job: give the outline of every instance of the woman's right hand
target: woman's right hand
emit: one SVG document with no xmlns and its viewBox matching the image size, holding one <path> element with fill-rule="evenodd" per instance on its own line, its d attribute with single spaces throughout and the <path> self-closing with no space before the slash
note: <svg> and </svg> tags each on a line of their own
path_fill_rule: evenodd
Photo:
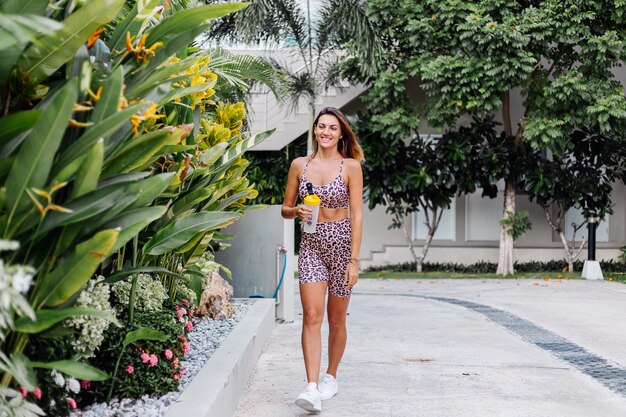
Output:
<svg viewBox="0 0 626 417">
<path fill-rule="evenodd" d="M 300 219 L 301 221 L 306 222 L 310 220 L 312 216 L 312 210 L 307 206 L 303 204 L 302 205 L 296 206 L 295 209 L 296 217 Z"/>
</svg>

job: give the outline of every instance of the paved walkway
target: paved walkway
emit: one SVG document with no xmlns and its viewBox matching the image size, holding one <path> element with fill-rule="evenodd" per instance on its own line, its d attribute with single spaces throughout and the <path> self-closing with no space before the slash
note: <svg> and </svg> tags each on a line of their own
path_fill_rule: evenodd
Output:
<svg viewBox="0 0 626 417">
<path fill-rule="evenodd" d="M 626 416 L 626 285 L 601 281 L 472 280 L 390 280 L 363 279 L 359 283 L 351 302 L 348 321 L 349 341 L 339 374 L 340 390 L 336 397 L 323 403 L 323 416 L 332 417 L 380 416 L 403 417 L 622 417 Z M 309 415 L 292 403 L 306 384 L 299 339 L 302 315 L 297 314 L 295 323 L 277 325 L 259 360 L 235 415 L 239 417 L 280 417 Z"/>
</svg>

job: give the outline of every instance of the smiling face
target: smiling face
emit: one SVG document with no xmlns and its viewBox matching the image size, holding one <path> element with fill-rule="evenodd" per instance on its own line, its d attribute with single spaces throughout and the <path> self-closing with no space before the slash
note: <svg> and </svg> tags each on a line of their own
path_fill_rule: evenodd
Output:
<svg viewBox="0 0 626 417">
<path fill-rule="evenodd" d="M 329 114 L 325 114 L 320 116 L 314 130 L 315 136 L 319 146 L 323 148 L 331 148 L 337 146 L 342 134 L 339 120 L 333 115 Z"/>
</svg>

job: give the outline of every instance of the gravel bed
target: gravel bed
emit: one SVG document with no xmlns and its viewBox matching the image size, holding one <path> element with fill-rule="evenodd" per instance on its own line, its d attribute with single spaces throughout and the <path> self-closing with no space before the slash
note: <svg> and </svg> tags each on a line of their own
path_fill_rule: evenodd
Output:
<svg viewBox="0 0 626 417">
<path fill-rule="evenodd" d="M 82 410 L 77 410 L 69 416 L 72 417 L 162 417 L 179 396 L 191 382 L 195 376 L 234 328 L 239 321 L 248 311 L 253 301 L 234 299 L 233 303 L 235 308 L 234 316 L 226 320 L 216 320 L 204 318 L 194 323 L 194 328 L 188 335 L 188 340 L 190 344 L 190 350 L 181 363 L 187 372 L 182 376 L 178 390 L 159 397 L 144 396 L 139 399 L 113 399 L 108 405 L 104 403 L 98 403 Z"/>
</svg>

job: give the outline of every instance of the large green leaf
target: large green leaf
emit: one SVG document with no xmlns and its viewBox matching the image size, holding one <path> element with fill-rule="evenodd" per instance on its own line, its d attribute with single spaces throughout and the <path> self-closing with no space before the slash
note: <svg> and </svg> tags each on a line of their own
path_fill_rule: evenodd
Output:
<svg viewBox="0 0 626 417">
<path fill-rule="evenodd" d="M 99 140 L 94 146 L 83 161 L 76 174 L 72 188 L 70 199 L 76 198 L 86 193 L 96 189 L 101 169 L 103 164 L 104 154 L 104 140 Z"/>
<path fill-rule="evenodd" d="M 209 187 L 213 192 L 210 200 L 206 202 L 201 211 L 212 211 L 211 207 L 217 207 L 218 203 L 219 205 L 218 200 L 231 190 L 237 187 L 241 182 L 237 179 L 229 179 L 215 182 Z"/>
<path fill-rule="evenodd" d="M 2 128 L 0 131 L 0 147 L 2 147 L 18 135 L 32 128 L 40 116 L 42 111 L 35 109 L 31 110 L 13 113 L 4 118 L 0 119 L 0 124 Z"/>
<path fill-rule="evenodd" d="M 49 3 L 48 0 L 3 0 L 1 7 L 2 12 L 9 14 L 13 14 L 22 15 L 28 14 L 43 15 L 43 13 L 47 8 Z"/>
<path fill-rule="evenodd" d="M 210 20 L 220 18 L 227 14 L 247 7 L 250 3 L 227 3 L 225 4 L 216 4 L 200 6 L 182 10 L 164 19 L 158 24 L 152 27 L 148 31 L 150 44 L 157 41 L 162 41 L 166 43 L 177 35 L 189 31 L 190 29 L 206 23 Z"/>
<path fill-rule="evenodd" d="M 166 190 L 176 173 L 174 172 L 170 172 L 166 173 L 158 174 L 141 181 L 138 185 L 140 187 L 136 191 L 138 198 L 130 208 L 140 208 L 150 204 L 162 193 Z"/>
<path fill-rule="evenodd" d="M 120 66 L 110 74 L 103 88 L 101 96 L 99 100 L 96 104 L 91 115 L 90 122 L 95 124 L 88 129 L 90 130 L 94 129 L 96 124 L 109 117 L 115 114 L 119 111 L 119 104 L 123 88 L 123 83 L 124 79 L 123 70 Z"/>
<path fill-rule="evenodd" d="M 214 192 L 214 190 L 207 188 L 200 188 L 198 189 L 194 189 L 190 192 L 181 198 L 180 198 L 173 204 L 171 209 L 174 216 L 178 214 L 186 211 L 190 209 L 194 206 L 202 202 L 211 196 Z"/>
<path fill-rule="evenodd" d="M 105 148 L 107 145 L 107 139 L 110 135 L 118 130 L 121 126 L 129 121 L 133 114 L 140 110 L 141 104 L 135 104 L 116 113 L 94 125 L 87 129 L 85 133 L 75 142 L 70 145 L 61 155 L 54 165 L 52 171 L 52 175 L 56 181 L 64 181 L 74 174 L 91 148 L 95 145 L 100 138 L 105 138 Z"/>
<path fill-rule="evenodd" d="M 53 369 L 77 379 L 80 379 L 92 381 L 104 381 L 109 379 L 109 375 L 99 369 L 85 363 L 72 360 L 58 360 L 60 361 L 48 362 L 32 362 L 32 366 L 36 368 Z"/>
<path fill-rule="evenodd" d="M 37 121 L 30 134 L 21 146 L 10 172 L 6 184 L 7 193 L 6 200 L 6 205 L 10 214 L 9 223 L 14 215 L 32 205 L 26 195 L 26 190 L 32 187 L 42 188 L 46 185 L 55 154 L 60 144 L 72 111 L 73 104 L 77 101 L 78 93 L 78 88 L 76 80 L 70 80 L 64 87 L 59 90 Z"/>
<path fill-rule="evenodd" d="M 99 28 L 113 19 L 124 4 L 124 0 L 93 0 L 83 3 L 83 6 L 66 18 L 63 22 L 64 27 L 52 35 L 44 36 L 38 39 L 36 43 L 27 49 L 18 63 L 19 70 L 24 73 L 22 77 L 30 84 L 37 84 L 53 73 L 66 63 L 73 59 L 78 48 L 84 44 L 89 36 Z"/>
<path fill-rule="evenodd" d="M 140 172 L 134 173 L 124 174 L 108 178 L 99 182 L 97 187 L 102 188 L 111 185 L 116 184 L 120 184 L 124 183 L 135 182 L 147 178 L 152 174 L 149 172 Z"/>
<path fill-rule="evenodd" d="M 15 321 L 15 329 L 19 332 L 33 334 L 39 333 L 46 330 L 55 325 L 68 318 L 78 316 L 87 316 L 105 319 L 113 323 L 118 326 L 121 326 L 115 315 L 110 311 L 103 311 L 95 308 L 79 307 L 73 307 L 69 308 L 52 310 L 39 310 L 35 312 L 36 316 L 36 321 L 26 317 L 22 317 Z"/>
<path fill-rule="evenodd" d="M 0 55 L 2 58 L 0 61 L 0 84 L 4 84 L 7 80 L 27 45 L 39 36 L 45 34 L 49 35 L 62 28 L 61 23 L 55 21 L 47 18 L 31 14 L 26 15 L 10 14 L 4 14 L 0 11 Z"/>
<path fill-rule="evenodd" d="M 100 215 L 115 206 L 120 199 L 126 194 L 128 186 L 121 187 L 113 185 L 90 192 L 64 205 L 64 207 L 72 211 L 71 213 L 51 212 L 45 219 L 35 235 L 30 236 L 36 240 L 45 235 L 51 230 L 57 227 L 69 225 L 85 221 L 94 217 Z M 30 230 L 37 224 L 37 219 L 33 218 L 20 229 L 20 235 Z"/>
<path fill-rule="evenodd" d="M 168 340 L 168 336 L 161 332 L 153 329 L 145 328 L 139 328 L 139 329 L 129 332 L 125 337 L 123 341 L 123 346 L 124 348 L 130 344 L 138 341 L 145 340 L 165 341 Z"/>
<path fill-rule="evenodd" d="M 209 245 L 211 241 L 215 235 L 214 233 L 206 233 L 203 237 L 199 243 L 195 247 L 192 251 L 187 252 L 185 261 L 183 265 L 187 268 L 192 265 L 194 265 L 207 250 Z"/>
<path fill-rule="evenodd" d="M 221 201 L 220 201 L 219 205 L 214 209 L 218 210 L 223 210 L 227 208 L 232 204 L 248 195 L 251 192 L 248 190 L 243 190 L 232 195 Z"/>
<path fill-rule="evenodd" d="M 103 177 L 111 176 L 132 171 L 158 157 L 154 155 L 164 146 L 178 143 L 185 131 L 181 129 L 173 129 L 173 131 L 164 130 L 154 131 L 133 139 L 114 156 L 105 163 L 105 167 L 102 173 Z"/>
<path fill-rule="evenodd" d="M 229 146 L 227 142 L 222 142 L 211 147 L 204 152 L 200 157 L 201 164 L 195 169 L 191 176 L 192 179 L 206 177 L 209 172 L 211 168 L 223 155 L 228 147 Z M 210 178 L 204 178 L 201 183 L 196 184 L 199 187 L 204 187 L 210 184 Z"/>
<path fill-rule="evenodd" d="M 239 213 L 226 212 L 205 212 L 201 213 L 195 213 L 181 219 L 176 219 L 168 224 L 157 232 L 144 246 L 144 253 L 152 255 L 160 255 L 176 249 L 190 240 L 198 233 L 202 231 L 207 231 L 224 227 L 232 223 L 241 216 Z"/>
<path fill-rule="evenodd" d="M 225 165 L 231 162 L 248 150 L 257 145 L 266 139 L 274 133 L 275 129 L 271 129 L 263 132 L 258 133 L 253 135 L 249 138 L 242 141 L 238 143 L 234 146 L 228 149 L 226 153 L 222 157 L 219 165 Z"/>
<path fill-rule="evenodd" d="M 57 306 L 65 302 L 79 290 L 93 275 L 103 258 L 109 253 L 119 234 L 118 230 L 109 230 L 99 232 L 87 241 L 78 245 L 73 253 L 48 274 L 44 276 L 36 292 L 33 305 L 37 308 L 44 306 L 51 307 Z"/>
<path fill-rule="evenodd" d="M 142 267 L 126 269 L 117 272 L 111 275 L 104 280 L 103 283 L 112 284 L 117 282 L 122 281 L 136 273 L 149 273 L 160 274 L 170 276 L 181 279 L 186 279 L 185 276 L 168 270 L 168 269 L 160 267 L 155 267 L 145 266 L 147 267 Z"/>
<path fill-rule="evenodd" d="M 153 207 L 146 207 L 128 211 L 114 220 L 105 225 L 104 228 L 117 227 L 121 228 L 120 234 L 115 244 L 110 250 L 109 255 L 113 254 L 115 252 L 136 236 L 151 223 L 164 215 L 167 210 L 167 206 L 155 206 Z"/>
</svg>

